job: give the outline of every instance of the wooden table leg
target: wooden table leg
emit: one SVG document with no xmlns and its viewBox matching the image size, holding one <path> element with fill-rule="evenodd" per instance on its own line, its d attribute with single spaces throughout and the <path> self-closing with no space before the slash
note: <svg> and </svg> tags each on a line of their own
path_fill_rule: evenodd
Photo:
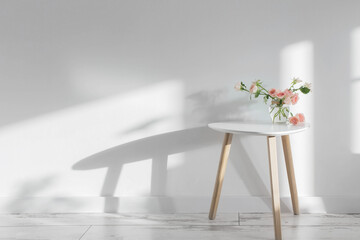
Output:
<svg viewBox="0 0 360 240">
<path fill-rule="evenodd" d="M 220 197 L 222 185 L 225 173 L 226 167 L 231 146 L 232 138 L 233 134 L 229 133 L 225 133 L 219 164 L 218 169 L 212 200 L 209 214 L 209 218 L 210 220 L 214 220 L 216 216 L 217 209 Z"/>
<path fill-rule="evenodd" d="M 281 240 L 282 238 L 281 227 L 280 206 L 279 182 L 278 179 L 278 172 L 276 148 L 276 137 L 274 136 L 268 136 L 267 139 L 268 150 L 269 162 L 270 173 L 271 193 L 272 197 L 273 217 L 274 221 L 275 237 L 276 240 Z"/>
<path fill-rule="evenodd" d="M 282 142 L 285 160 L 288 178 L 289 185 L 290 189 L 293 211 L 295 215 L 299 215 L 300 211 L 299 210 L 298 196 L 296 183 L 294 169 L 292 155 L 290 141 L 289 135 L 286 135 L 282 136 Z"/>
</svg>

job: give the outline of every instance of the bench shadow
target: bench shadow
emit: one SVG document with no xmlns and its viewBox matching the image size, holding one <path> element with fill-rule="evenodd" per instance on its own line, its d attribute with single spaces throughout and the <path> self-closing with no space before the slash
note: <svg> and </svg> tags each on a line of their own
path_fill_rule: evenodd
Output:
<svg viewBox="0 0 360 240">
<path fill-rule="evenodd" d="M 77 170 L 89 170 L 103 168 L 107 168 L 107 172 L 105 178 L 101 191 L 101 196 L 105 197 L 104 212 L 117 212 L 119 209 L 119 199 L 114 196 L 115 192 L 124 164 L 131 163 L 148 159 L 152 159 L 151 180 L 151 196 L 166 196 L 167 168 L 168 156 L 173 154 L 185 152 L 209 146 L 211 144 L 215 144 L 219 142 L 219 134 L 211 130 L 207 126 L 203 126 L 153 136 L 126 143 L 93 155 L 82 160 L 73 165 L 72 169 Z M 160 197 L 158 201 L 160 201 L 158 205 L 161 212 L 176 212 L 174 204 L 170 201 Z M 149 209 L 151 212 L 153 209 Z"/>
</svg>

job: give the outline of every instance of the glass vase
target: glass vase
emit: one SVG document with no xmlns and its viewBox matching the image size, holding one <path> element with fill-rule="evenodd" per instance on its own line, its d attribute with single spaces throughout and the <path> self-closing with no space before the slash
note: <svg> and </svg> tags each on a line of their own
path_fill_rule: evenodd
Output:
<svg viewBox="0 0 360 240">
<path fill-rule="evenodd" d="M 288 119 L 290 112 L 290 106 L 288 105 L 270 105 L 269 110 L 270 117 L 273 123 L 286 123 Z"/>
</svg>

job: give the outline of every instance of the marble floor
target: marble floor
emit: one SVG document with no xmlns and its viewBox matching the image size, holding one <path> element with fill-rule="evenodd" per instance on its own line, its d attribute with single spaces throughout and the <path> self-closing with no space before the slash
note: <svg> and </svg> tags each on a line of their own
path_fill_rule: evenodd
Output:
<svg viewBox="0 0 360 240">
<path fill-rule="evenodd" d="M 205 239 L 273 239 L 273 226 L 271 213 L 247 214 L 236 213 L 230 214 L 218 214 L 217 219 L 213 221 L 207 220 L 207 214 L 164 214 L 160 215 L 152 214 L 106 214 L 0 214 L 0 239 L 13 240 L 11 239 L 32 240 L 144 240 L 194 239 L 198 240 Z M 335 239 L 339 240 L 349 239 L 360 240 L 360 214 L 303 214 L 299 216 L 294 216 L 290 214 L 282 214 L 283 239 L 301 240 Z"/>
</svg>

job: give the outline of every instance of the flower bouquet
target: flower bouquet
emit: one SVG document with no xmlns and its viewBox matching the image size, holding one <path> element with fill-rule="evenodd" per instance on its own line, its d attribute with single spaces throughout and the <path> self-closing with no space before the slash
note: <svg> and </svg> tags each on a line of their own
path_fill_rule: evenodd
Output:
<svg viewBox="0 0 360 240">
<path fill-rule="evenodd" d="M 298 85 L 304 81 L 294 77 L 289 87 L 283 91 L 273 88 L 268 90 L 263 87 L 262 82 L 258 80 L 252 83 L 249 90 L 243 82 L 238 83 L 235 85 L 235 89 L 241 91 L 248 92 L 251 100 L 253 96 L 256 98 L 262 96 L 265 104 L 266 104 L 270 101 L 269 113 L 273 123 L 289 122 L 291 124 L 296 125 L 301 122 L 304 122 L 305 120 L 304 114 L 298 113 L 294 115 L 290 110 L 290 105 L 294 105 L 298 102 L 299 98 L 299 91 L 303 94 L 308 94 L 311 90 L 311 83 L 306 83 Z"/>
</svg>

